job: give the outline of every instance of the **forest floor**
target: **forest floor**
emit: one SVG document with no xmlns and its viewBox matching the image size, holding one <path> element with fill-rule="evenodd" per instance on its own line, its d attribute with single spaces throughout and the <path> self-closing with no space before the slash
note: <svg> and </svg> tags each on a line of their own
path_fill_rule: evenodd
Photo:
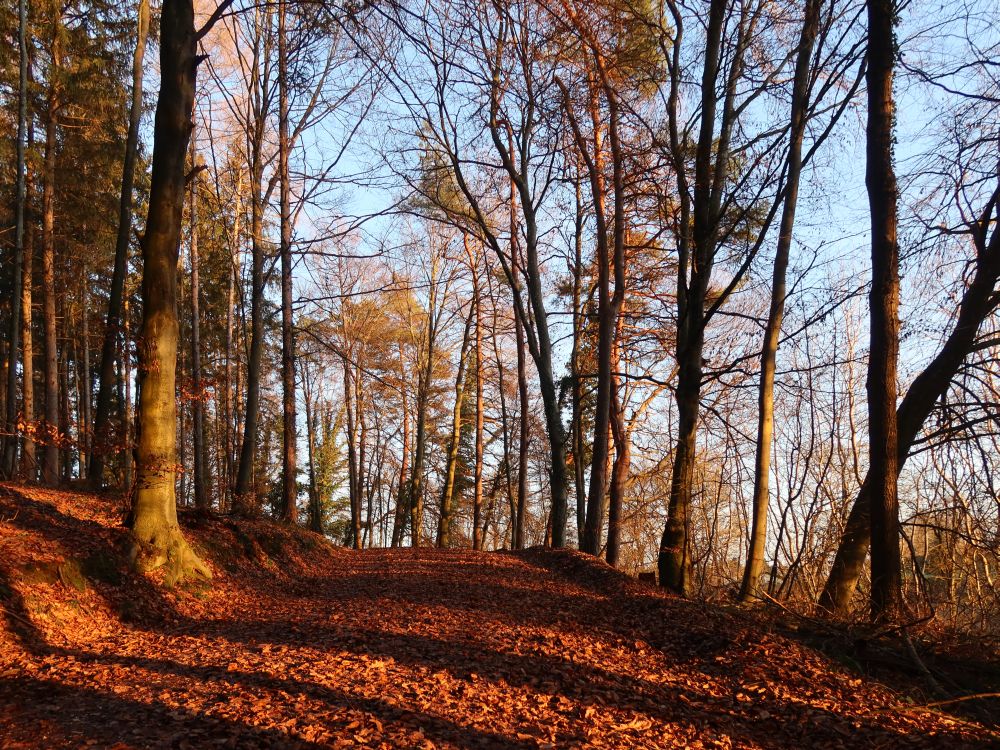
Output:
<svg viewBox="0 0 1000 750">
<path fill-rule="evenodd" d="M 579 553 L 535 550 L 515 554 L 403 549 L 355 552 L 336 548 L 312 534 L 261 523 L 184 515 L 186 534 L 216 573 L 212 584 L 165 589 L 157 580 L 128 572 L 120 498 L 0 484 L 0 747 L 237 748 L 277 747 L 486 748 L 732 748 L 999 747 L 1000 736 L 981 723 L 915 706 L 912 698 L 846 669 L 822 654 L 738 612 L 672 598 Z"/>
</svg>

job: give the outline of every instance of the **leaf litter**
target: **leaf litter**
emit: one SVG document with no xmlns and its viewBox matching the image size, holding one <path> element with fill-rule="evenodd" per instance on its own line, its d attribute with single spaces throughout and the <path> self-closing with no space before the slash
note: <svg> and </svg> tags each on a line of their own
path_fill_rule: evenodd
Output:
<svg viewBox="0 0 1000 750">
<path fill-rule="evenodd" d="M 137 576 L 127 568 L 121 503 L 116 497 L 0 484 L 0 592 L 4 627 L 0 634 L 0 747 L 221 748 L 723 748 L 997 747 L 998 737 L 988 727 L 939 713 L 900 710 L 901 694 L 843 669 L 812 649 L 721 608 L 669 597 L 579 552 L 536 549 L 518 553 L 420 549 L 348 551 L 307 532 L 262 522 L 181 513 L 186 535 L 216 574 L 213 584 L 165 588 L 155 576 Z"/>
</svg>

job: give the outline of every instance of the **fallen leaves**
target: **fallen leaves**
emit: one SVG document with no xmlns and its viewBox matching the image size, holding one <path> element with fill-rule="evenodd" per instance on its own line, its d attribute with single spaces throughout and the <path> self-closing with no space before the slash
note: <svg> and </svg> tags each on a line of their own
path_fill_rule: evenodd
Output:
<svg viewBox="0 0 1000 750">
<path fill-rule="evenodd" d="M 716 608 L 672 599 L 578 553 L 533 551 L 519 554 L 424 550 L 345 552 L 307 534 L 257 523 L 191 517 L 185 533 L 220 574 L 211 588 L 167 590 L 127 571 L 121 558 L 96 566 L 78 563 L 123 547 L 117 505 L 106 498 L 5 485 L 0 494 L 0 589 L 5 627 L 0 642 L 0 747 L 145 747 L 524 748 L 812 748 L 989 746 L 993 739 L 986 729 L 926 712 L 895 711 L 899 695 L 846 674 L 800 644 L 761 632 Z M 40 575 L 46 568 L 70 574 Z"/>
</svg>

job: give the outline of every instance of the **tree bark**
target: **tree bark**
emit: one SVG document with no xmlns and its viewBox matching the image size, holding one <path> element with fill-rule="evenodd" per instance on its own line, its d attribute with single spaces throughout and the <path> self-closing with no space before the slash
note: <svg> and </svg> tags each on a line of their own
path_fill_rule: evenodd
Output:
<svg viewBox="0 0 1000 750">
<path fill-rule="evenodd" d="M 893 132 L 894 102 L 892 88 L 895 48 L 894 30 L 895 0 L 868 0 L 868 102 L 866 183 L 871 214 L 872 285 L 869 298 L 871 337 L 867 379 L 870 463 L 868 484 L 870 493 L 872 586 L 871 591 L 871 615 L 873 620 L 893 621 L 902 611 L 901 589 L 902 581 L 897 486 L 899 467 L 896 409 L 899 336 L 899 293 L 897 227 L 898 190 L 893 165 Z"/>
<path fill-rule="evenodd" d="M 761 353 L 761 371 L 758 398 L 758 425 L 756 445 L 752 520 L 749 553 L 739 595 L 740 601 L 747 601 L 757 596 L 764 565 L 764 556 L 766 543 L 774 404 L 774 386 L 777 352 L 786 298 L 786 276 L 790 253 L 802 164 L 802 148 L 807 118 L 811 55 L 819 24 L 821 0 L 807 0 L 798 49 L 792 91 L 790 140 L 787 161 L 787 182 L 774 263 L 770 304 Z"/>
<path fill-rule="evenodd" d="M 61 30 L 61 6 L 53 4 L 51 51 L 52 67 L 49 73 L 47 101 L 45 149 L 44 157 L 42 210 L 43 214 L 42 251 L 43 322 L 44 340 L 44 430 L 45 440 L 42 453 L 41 479 L 44 484 L 53 486 L 59 483 L 59 388 L 55 266 L 54 207 L 57 151 L 56 136 L 60 103 Z"/>
<path fill-rule="evenodd" d="M 517 369 L 520 417 L 519 422 L 519 433 L 516 514 L 513 523 L 513 549 L 520 550 L 525 547 L 525 525 L 528 488 L 528 456 L 530 441 L 530 407 L 527 375 L 524 328 L 519 317 L 515 315 L 515 322 L 517 349 Z"/>
<path fill-rule="evenodd" d="M 281 521 L 295 525 L 297 518 L 296 406 L 295 399 L 295 358 L 293 318 L 293 288 L 291 242 L 292 237 L 291 194 L 289 163 L 289 150 L 288 51 L 286 21 L 287 1 L 281 0 L 278 7 L 278 32 L 279 148 L 280 236 L 282 306 L 282 375 L 283 397 L 283 452 Z"/>
<path fill-rule="evenodd" d="M 194 398 L 192 402 L 193 464 L 194 504 L 199 511 L 207 511 L 211 509 L 211 503 L 207 493 L 204 424 L 204 406 L 201 375 L 200 310 L 200 292 L 198 230 L 198 178 L 197 151 L 194 130 L 192 126 L 191 145 L 190 225 L 191 307 L 191 369 Z"/>
<path fill-rule="evenodd" d="M 177 523 L 175 492 L 176 432 L 176 396 L 175 381 L 178 340 L 177 273 L 185 183 L 184 171 L 194 98 L 197 66 L 193 0 L 165 0 L 160 14 L 160 87 L 154 126 L 153 163 L 146 230 L 142 242 L 143 272 L 142 287 L 143 309 L 140 353 L 137 464 L 137 485 L 129 522 L 134 542 L 133 558 L 139 570 L 151 570 L 165 565 L 167 584 L 192 576 L 212 577 L 210 571 L 188 546 Z"/>
<path fill-rule="evenodd" d="M 484 533 L 481 527 L 482 521 L 484 435 L 484 422 L 485 414 L 483 393 L 484 377 L 482 354 L 482 305 L 480 285 L 477 272 L 479 267 L 474 265 L 473 270 L 473 301 L 475 318 L 476 396 L 475 457 L 474 477 L 473 530 L 472 546 L 474 550 L 482 550 Z"/>
<path fill-rule="evenodd" d="M 411 434 L 410 423 L 410 416 L 406 370 L 403 354 L 403 346 L 401 341 L 398 345 L 402 420 L 402 446 L 396 505 L 392 536 L 392 547 L 402 546 L 410 505 L 408 488 L 409 476 L 409 465 Z"/>
<path fill-rule="evenodd" d="M 28 80 L 27 21 L 26 0 L 18 0 L 18 15 L 19 78 L 18 99 L 18 119 L 16 149 L 15 233 L 14 261 L 12 271 L 11 324 L 8 350 L 5 411 L 7 436 L 4 441 L 3 464 L 3 474 L 9 478 L 14 476 L 17 460 L 17 401 L 16 397 L 19 338 L 21 331 L 22 280 L 25 252 L 25 223 L 26 177 L 25 157 L 27 118 Z M 31 283 L 30 270 L 27 280 L 28 318 L 30 322 L 30 289 Z M 30 356 L 30 350 L 25 356 Z"/>
<path fill-rule="evenodd" d="M 461 440 L 462 418 L 468 350 L 470 343 L 473 317 L 475 313 L 474 304 L 470 309 L 466 322 L 460 350 L 459 364 L 455 381 L 455 396 L 453 408 L 451 433 L 446 458 L 445 480 L 442 493 L 437 542 L 439 548 L 449 547 L 451 543 L 451 532 L 454 519 L 454 490 L 457 473 L 458 454 Z"/>
<path fill-rule="evenodd" d="M 32 436 L 35 425 L 34 368 L 33 295 L 34 233 L 26 230 L 23 243 L 24 251 L 22 293 L 21 300 L 22 316 L 22 418 L 26 427 L 20 460 L 20 475 L 28 481 L 33 481 L 37 474 L 36 445 Z M 26 180 L 26 190 L 30 196 L 30 186 Z M 25 214 L 26 218 L 28 214 L 26 205 Z"/>
<path fill-rule="evenodd" d="M 418 377 L 416 412 L 416 431 L 413 464 L 410 481 L 409 491 L 411 507 L 411 547 L 418 548 L 421 544 L 423 513 L 423 476 L 426 445 L 427 414 L 430 388 L 432 379 L 437 329 L 438 280 L 438 258 L 436 254 L 432 260 L 430 272 L 429 294 L 425 333 L 423 342 L 425 359 Z"/>
<path fill-rule="evenodd" d="M 97 489 L 103 484 L 105 457 L 110 450 L 120 449 L 121 446 L 108 445 L 112 398 L 114 392 L 115 360 L 120 334 L 123 298 L 132 223 L 132 201 L 135 167 L 142 110 L 143 80 L 143 63 L 149 23 L 149 0 L 140 0 L 138 10 L 136 47 L 133 55 L 132 76 L 132 92 L 120 195 L 118 225 L 115 248 L 115 256 L 102 349 L 92 451 L 88 476 L 91 487 Z"/>
</svg>

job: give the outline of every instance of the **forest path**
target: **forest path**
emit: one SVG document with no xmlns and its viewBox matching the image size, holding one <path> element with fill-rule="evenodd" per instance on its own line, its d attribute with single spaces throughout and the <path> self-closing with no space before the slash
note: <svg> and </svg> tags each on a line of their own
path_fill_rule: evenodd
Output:
<svg viewBox="0 0 1000 750">
<path fill-rule="evenodd" d="M 105 498 L 3 485 L 0 489 L 0 585 L 6 629 L 0 634 L 0 747 L 149 747 L 622 748 L 714 747 L 809 748 L 989 746 L 986 730 L 933 714 L 896 711 L 901 698 L 888 690 L 835 669 L 821 655 L 715 608 L 667 597 L 579 553 L 531 551 L 515 554 L 403 549 L 349 552 L 260 523 L 190 518 L 187 532 L 219 573 L 213 586 L 166 592 L 146 579 L 110 568 L 100 550 L 121 548 L 124 534 L 115 522 L 118 510 Z"/>
</svg>

